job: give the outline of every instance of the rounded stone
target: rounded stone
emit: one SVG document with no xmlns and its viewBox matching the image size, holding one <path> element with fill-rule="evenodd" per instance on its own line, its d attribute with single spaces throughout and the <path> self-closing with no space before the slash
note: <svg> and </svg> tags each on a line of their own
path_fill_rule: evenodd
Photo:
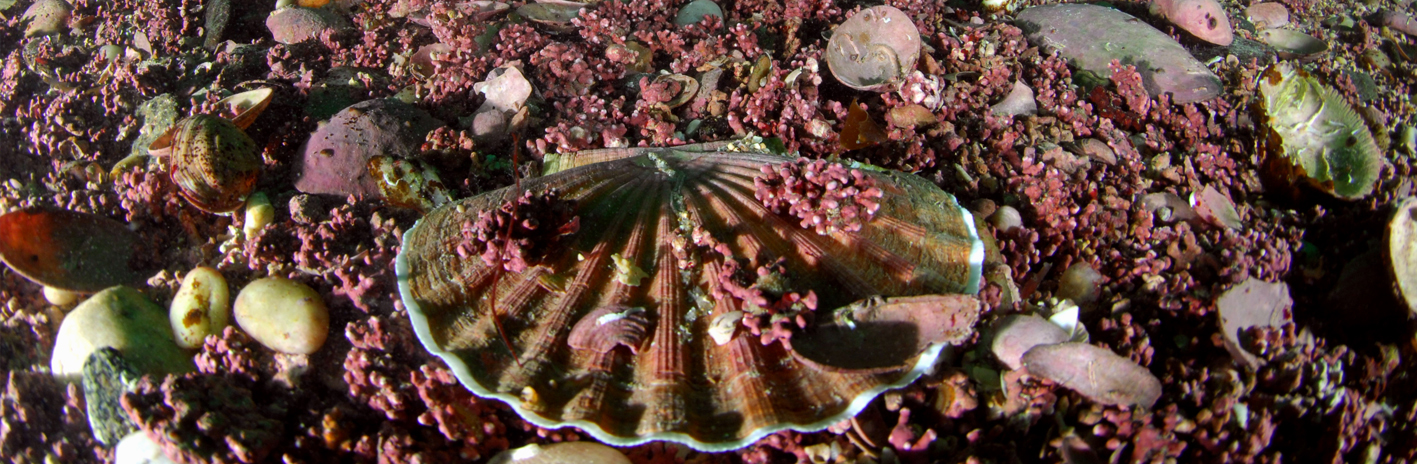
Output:
<svg viewBox="0 0 1417 464">
<path fill-rule="evenodd" d="M 220 272 L 209 267 L 198 267 L 189 272 L 185 277 L 170 306 L 169 319 L 177 344 L 184 348 L 200 348 L 207 335 L 219 334 L 230 320 L 231 303 L 229 289 L 226 281 Z"/>
<path fill-rule="evenodd" d="M 695 0 L 682 7 L 676 16 L 675 23 L 680 26 L 686 26 L 695 24 L 701 21 L 707 16 L 714 16 L 723 19 L 723 13 L 721 7 L 716 3 L 711 0 Z"/>
<path fill-rule="evenodd" d="M 64 318 L 55 340 L 55 346 L 51 358 L 51 373 L 59 379 L 76 381 L 81 378 L 84 363 L 95 350 L 105 347 L 114 347 L 141 373 L 159 374 L 191 372 L 195 366 L 190 357 L 176 344 L 162 308 L 134 289 L 124 286 L 116 286 L 98 293 L 82 303 Z"/>
<path fill-rule="evenodd" d="M 175 464 L 175 462 L 163 454 L 160 446 L 142 431 L 138 431 L 130 434 L 122 439 L 115 448 L 114 455 L 114 464 Z"/>
<path fill-rule="evenodd" d="M 289 354 L 310 354 L 318 350 L 327 338 L 330 324 L 328 310 L 317 292 L 304 284 L 280 277 L 268 277 L 252 282 L 242 289 L 235 300 L 234 311 L 237 325 L 259 343 L 276 351 Z"/>
</svg>

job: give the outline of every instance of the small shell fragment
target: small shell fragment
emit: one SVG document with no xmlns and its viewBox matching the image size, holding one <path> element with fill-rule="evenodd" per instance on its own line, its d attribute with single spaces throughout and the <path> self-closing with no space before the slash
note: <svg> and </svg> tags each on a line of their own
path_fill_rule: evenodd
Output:
<svg viewBox="0 0 1417 464">
<path fill-rule="evenodd" d="M 715 316 L 710 325 L 709 330 L 709 334 L 716 344 L 721 346 L 727 344 L 737 332 L 744 314 L 742 311 L 732 311 Z"/>
<path fill-rule="evenodd" d="M 1159 380 L 1147 369 L 1124 357 L 1118 355 L 1107 349 L 1085 343 L 1068 342 L 1049 345 L 1039 345 L 1027 351 L 1022 358 L 1023 365 L 1031 375 L 1049 380 L 1076 391 L 1095 402 L 1105 405 L 1137 405 L 1148 408 L 1152 407 L 1161 396 L 1161 385 Z"/>
</svg>

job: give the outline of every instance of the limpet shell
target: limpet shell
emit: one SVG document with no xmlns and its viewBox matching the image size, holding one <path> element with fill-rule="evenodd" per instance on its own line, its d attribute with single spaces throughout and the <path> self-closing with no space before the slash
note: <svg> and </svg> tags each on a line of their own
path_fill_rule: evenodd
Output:
<svg viewBox="0 0 1417 464">
<path fill-rule="evenodd" d="M 856 415 L 881 392 L 908 384 L 935 364 L 944 345 L 966 339 L 979 315 L 978 291 L 986 250 L 998 253 L 978 232 L 974 219 L 953 197 L 917 176 L 869 167 L 792 160 L 774 155 L 662 149 L 619 149 L 572 155 L 557 173 L 521 182 L 521 191 L 509 187 L 447 204 L 429 213 L 405 234 L 396 265 L 400 293 L 419 339 L 476 395 L 505 401 L 527 421 L 548 428 L 574 426 L 607 443 L 621 447 L 659 440 L 679 442 L 700 450 L 735 450 L 781 429 L 818 430 Z M 857 188 L 837 209 L 857 208 L 857 217 L 817 216 L 796 193 L 841 180 L 825 193 Z M 721 324 L 740 310 L 743 326 L 728 332 Z M 838 345 L 865 350 L 843 360 Z M 644 278 L 616 278 L 639 270 Z"/>
</svg>

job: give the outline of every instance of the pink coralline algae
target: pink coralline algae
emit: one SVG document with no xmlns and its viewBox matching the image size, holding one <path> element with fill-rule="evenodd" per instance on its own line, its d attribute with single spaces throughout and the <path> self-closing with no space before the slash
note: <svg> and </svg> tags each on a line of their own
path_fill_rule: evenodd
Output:
<svg viewBox="0 0 1417 464">
<path fill-rule="evenodd" d="M 260 388 L 248 378 L 232 375 L 187 374 L 182 376 L 169 376 L 162 380 L 146 377 L 122 398 L 122 403 L 131 420 L 139 426 L 147 436 L 162 447 L 164 454 L 180 462 L 206 464 L 261 463 L 283 439 L 286 394 L 254 391 Z"/>
<path fill-rule="evenodd" d="M 874 216 L 884 192 L 874 186 L 873 180 L 858 169 L 849 169 L 839 163 L 800 158 L 796 161 L 762 167 L 762 175 L 755 178 L 756 198 L 775 213 L 797 217 L 803 228 L 815 230 L 819 234 L 826 235 L 838 232 L 856 232 Z"/>
<path fill-rule="evenodd" d="M 96 460 L 97 443 L 93 440 L 83 405 L 81 388 L 76 383 L 63 387 L 49 375 L 12 370 L 8 372 L 4 389 L 0 394 L 0 460 L 19 463 L 40 463 L 50 459 L 57 459 L 61 462 L 79 462 Z"/>
<path fill-rule="evenodd" d="M 473 256 L 480 256 L 484 263 L 490 266 L 500 262 L 505 271 L 518 273 L 539 262 L 548 255 L 559 251 L 557 246 L 563 237 L 573 234 L 579 229 L 579 218 L 573 214 L 574 200 L 562 200 L 554 189 L 538 195 L 528 190 L 515 200 L 507 201 L 498 209 L 482 213 L 475 223 L 470 221 L 463 228 L 464 241 L 457 246 L 457 254 L 464 259 Z"/>
</svg>

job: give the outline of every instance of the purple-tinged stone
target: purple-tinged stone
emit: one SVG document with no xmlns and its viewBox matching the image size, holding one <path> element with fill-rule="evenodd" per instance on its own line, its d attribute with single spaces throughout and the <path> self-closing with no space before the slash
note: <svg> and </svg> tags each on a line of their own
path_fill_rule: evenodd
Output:
<svg viewBox="0 0 1417 464">
<path fill-rule="evenodd" d="M 1186 104 L 1208 100 L 1220 95 L 1222 88 L 1220 79 L 1170 37 L 1133 16 L 1111 8 L 1082 4 L 1060 4 L 1031 7 L 1019 13 L 1017 23 L 1025 32 L 1030 42 L 1049 51 L 1057 51 L 1079 69 L 1105 78 L 1111 75 L 1109 65 L 1114 59 L 1125 65 L 1133 65 L 1142 76 L 1144 86 L 1153 97 L 1169 93 L 1174 104 Z"/>
<path fill-rule="evenodd" d="M 381 190 L 369 174 L 368 161 L 375 156 L 382 155 L 398 158 L 408 158 L 417 153 L 427 133 L 442 124 L 419 108 L 395 100 L 382 99 L 361 102 L 344 109 L 318 128 L 301 148 L 302 157 L 295 186 L 301 193 L 353 195 L 376 197 L 381 195 Z"/>
</svg>

